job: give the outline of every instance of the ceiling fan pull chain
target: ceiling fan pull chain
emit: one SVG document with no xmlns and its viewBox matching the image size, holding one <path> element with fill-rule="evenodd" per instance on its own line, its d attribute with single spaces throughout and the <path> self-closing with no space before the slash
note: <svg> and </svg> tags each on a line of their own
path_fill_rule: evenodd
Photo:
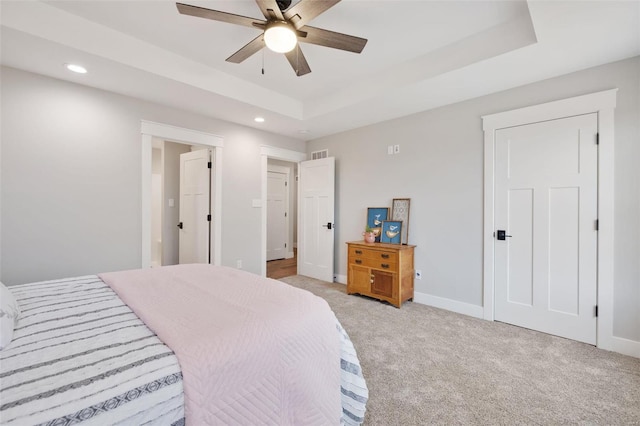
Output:
<svg viewBox="0 0 640 426">
<path fill-rule="evenodd" d="M 265 73 L 264 67 L 265 57 L 265 51 L 266 50 L 262 49 L 262 75 L 266 74 Z"/>
</svg>

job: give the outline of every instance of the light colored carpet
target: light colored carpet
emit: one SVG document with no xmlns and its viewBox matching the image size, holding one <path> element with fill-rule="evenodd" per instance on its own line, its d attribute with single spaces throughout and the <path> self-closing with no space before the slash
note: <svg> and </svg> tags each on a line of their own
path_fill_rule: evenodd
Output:
<svg viewBox="0 0 640 426">
<path fill-rule="evenodd" d="M 640 359 L 601 350 L 589 345 L 497 322 L 490 322 L 411 302 L 405 303 L 401 309 L 361 296 L 347 296 L 345 285 L 324 282 L 301 276 L 292 276 L 280 280 L 307 290 L 327 300 L 355 344 L 370 393 L 364 425 L 494 424 L 513 425 L 587 424 L 618 425 L 640 424 Z"/>
</svg>

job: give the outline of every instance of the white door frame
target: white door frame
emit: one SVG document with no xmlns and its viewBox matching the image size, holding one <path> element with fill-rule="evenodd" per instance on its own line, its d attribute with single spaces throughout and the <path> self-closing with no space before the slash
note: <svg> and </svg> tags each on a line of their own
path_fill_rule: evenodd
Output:
<svg viewBox="0 0 640 426">
<path fill-rule="evenodd" d="M 614 113 L 618 88 L 600 92 L 523 108 L 490 115 L 483 116 L 484 144 L 484 271 L 483 278 L 484 298 L 484 319 L 494 321 L 494 248 L 495 240 L 493 234 L 495 230 L 494 217 L 495 131 L 502 128 L 517 126 L 595 112 L 598 116 L 599 147 L 598 164 L 598 215 L 599 225 L 597 249 L 598 253 L 597 277 L 598 287 L 597 297 L 599 309 L 599 315 L 597 319 L 597 346 L 604 349 L 620 351 L 616 339 L 613 335 L 613 307 L 614 273 L 613 268 L 614 244 Z"/>
<path fill-rule="evenodd" d="M 298 163 L 302 161 L 306 161 L 308 157 L 306 153 L 268 146 L 261 146 L 261 206 L 263 206 L 261 213 L 261 275 L 266 278 L 267 269 L 266 265 L 267 235 L 267 214 L 266 210 L 267 190 L 267 182 L 268 158 Z M 299 197 L 297 197 L 298 202 L 299 204 Z M 299 228 L 299 220 L 298 225 Z"/>
<path fill-rule="evenodd" d="M 192 144 L 208 146 L 213 148 L 213 169 L 211 186 L 213 193 L 211 198 L 213 225 L 211 229 L 212 234 L 211 238 L 213 254 L 212 264 L 221 266 L 221 248 L 222 244 L 221 221 L 222 214 L 221 181 L 223 138 L 217 135 L 155 122 L 141 120 L 141 146 L 142 150 L 141 161 L 141 218 L 142 222 L 141 237 L 141 268 L 149 268 L 151 264 L 151 182 L 152 160 L 152 141 L 154 137 L 173 142 L 185 144 Z"/>
</svg>

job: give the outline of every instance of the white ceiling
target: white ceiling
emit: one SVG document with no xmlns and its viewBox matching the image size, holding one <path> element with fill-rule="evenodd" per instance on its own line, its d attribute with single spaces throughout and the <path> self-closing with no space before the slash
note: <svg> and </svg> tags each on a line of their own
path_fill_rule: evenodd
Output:
<svg viewBox="0 0 640 426">
<path fill-rule="evenodd" d="M 1 1 L 1 64 L 161 103 L 288 136 L 306 140 L 429 109 L 640 54 L 640 1 L 501 1 L 344 0 L 311 22 L 313 26 L 367 38 L 368 44 L 360 55 L 308 44 L 301 45 L 313 73 L 297 78 L 283 55 L 264 50 L 240 64 L 225 63 L 225 59 L 259 34 L 259 30 L 179 14 L 173 2 L 161 0 Z M 186 3 L 256 18 L 263 18 L 254 0 L 181 0 Z M 64 69 L 63 63 L 81 63 L 90 70 L 86 75 L 75 75 Z M 252 120 L 259 114 L 267 120 L 259 125 Z"/>
</svg>

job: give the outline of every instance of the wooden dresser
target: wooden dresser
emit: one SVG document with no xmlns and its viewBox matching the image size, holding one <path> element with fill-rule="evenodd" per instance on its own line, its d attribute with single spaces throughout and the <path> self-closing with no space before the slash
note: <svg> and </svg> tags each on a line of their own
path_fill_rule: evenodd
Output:
<svg viewBox="0 0 640 426">
<path fill-rule="evenodd" d="M 413 300 L 414 294 L 414 245 L 406 245 L 379 243 L 366 243 L 362 241 L 348 242 L 348 267 L 347 294 L 360 294 L 386 301 L 399 308 L 404 301 Z"/>
</svg>

